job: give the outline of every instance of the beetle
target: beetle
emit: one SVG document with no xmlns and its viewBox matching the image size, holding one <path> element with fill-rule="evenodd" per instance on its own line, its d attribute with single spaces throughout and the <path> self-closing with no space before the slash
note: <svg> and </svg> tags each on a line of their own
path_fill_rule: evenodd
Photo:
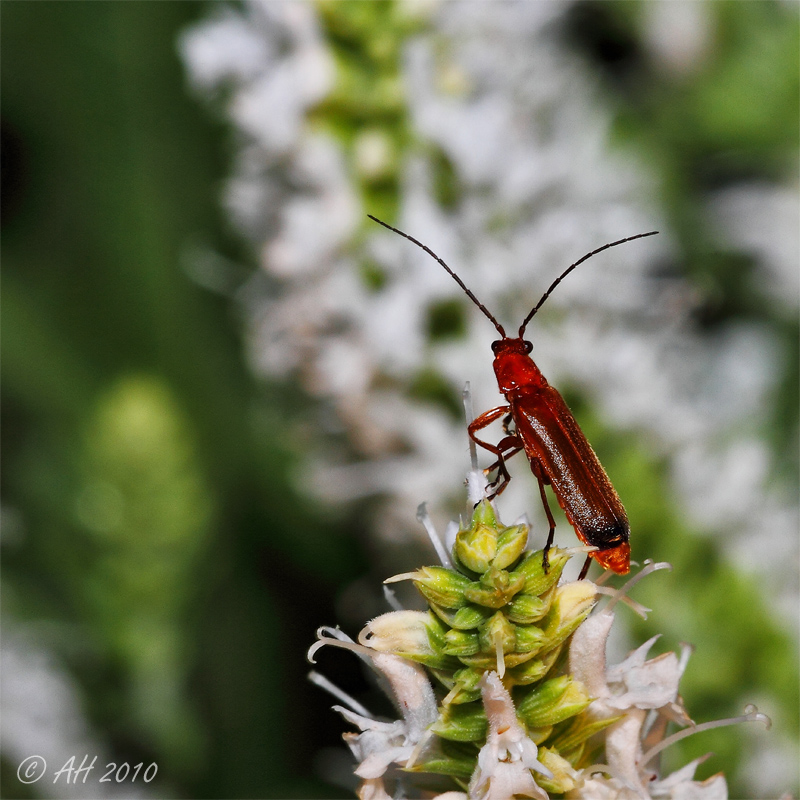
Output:
<svg viewBox="0 0 800 800">
<path fill-rule="evenodd" d="M 559 283 L 578 266 L 591 257 L 609 248 L 659 233 L 653 230 L 606 244 L 590 252 L 571 265 L 558 276 L 523 321 L 516 337 L 508 336 L 503 327 L 449 266 L 429 248 L 413 237 L 369 214 L 370 219 L 416 244 L 436 260 L 454 279 L 472 301 L 494 325 L 501 337 L 491 345 L 494 356 L 493 366 L 499 389 L 508 403 L 489 410 L 474 419 L 468 426 L 469 436 L 475 443 L 494 455 L 496 460 L 485 472 L 498 471 L 495 480 L 489 484 L 494 498 L 504 490 L 510 479 L 505 461 L 519 452 L 524 451 L 537 482 L 550 529 L 542 558 L 547 569 L 547 552 L 553 543 L 555 524 L 544 487 L 550 485 L 569 522 L 582 542 L 597 548 L 587 558 L 579 577 L 585 577 L 592 558 L 604 568 L 624 575 L 630 568 L 630 528 L 624 506 L 595 453 L 559 392 L 549 384 L 531 357 L 532 343 L 524 338 L 526 327 Z M 496 446 L 477 437 L 478 432 L 502 417 L 505 435 Z"/>
</svg>

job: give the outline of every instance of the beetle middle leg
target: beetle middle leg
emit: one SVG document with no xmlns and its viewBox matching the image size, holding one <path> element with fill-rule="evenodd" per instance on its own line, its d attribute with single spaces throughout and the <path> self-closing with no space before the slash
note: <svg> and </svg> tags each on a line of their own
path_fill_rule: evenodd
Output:
<svg viewBox="0 0 800 800">
<path fill-rule="evenodd" d="M 513 416 L 510 412 L 503 418 L 502 427 L 506 435 L 496 446 L 501 452 L 497 461 L 485 470 L 488 475 L 497 468 L 498 473 L 494 481 L 489 483 L 489 487 L 493 489 L 492 499 L 500 494 L 510 481 L 510 476 L 505 466 L 505 461 L 509 459 L 525 448 L 523 442 L 516 432 L 516 428 L 513 424 Z"/>
<path fill-rule="evenodd" d="M 498 443 L 497 447 L 501 452 L 498 456 L 498 460 L 493 464 L 486 468 L 485 472 L 489 474 L 496 469 L 498 474 L 495 479 L 487 485 L 493 490 L 490 500 L 499 495 L 510 481 L 510 476 L 505 465 L 506 460 L 512 457 L 522 450 L 523 446 L 521 440 L 515 436 L 507 436 Z"/>
</svg>

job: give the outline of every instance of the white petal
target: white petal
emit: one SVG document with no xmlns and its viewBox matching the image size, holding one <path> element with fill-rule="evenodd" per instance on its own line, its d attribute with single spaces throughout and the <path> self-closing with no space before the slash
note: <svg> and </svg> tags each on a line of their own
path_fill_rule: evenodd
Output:
<svg viewBox="0 0 800 800">
<path fill-rule="evenodd" d="M 358 795 L 359 800 L 392 800 L 392 798 L 385 790 L 382 778 L 378 778 L 365 780 L 358 789 Z"/>
<path fill-rule="evenodd" d="M 392 722 L 386 722 L 363 716 L 341 706 L 336 705 L 331 708 L 338 712 L 349 722 L 359 727 L 362 732 L 368 730 L 384 734 L 387 738 L 400 736 L 404 735 L 405 727 L 404 723 L 399 720 Z"/>
<path fill-rule="evenodd" d="M 675 701 L 678 696 L 678 686 L 681 675 L 680 665 L 677 656 L 670 651 L 637 667 L 632 667 L 623 675 L 622 680 L 626 691 L 613 696 L 607 700 L 609 706 L 621 709 L 632 707 L 651 709 L 659 708 Z"/>
<path fill-rule="evenodd" d="M 411 754 L 413 747 L 407 746 L 390 748 L 377 752 L 371 754 L 365 758 L 355 770 L 355 774 L 363 778 L 376 778 L 382 776 L 390 764 L 394 763 L 403 764 L 407 761 Z"/>
<path fill-rule="evenodd" d="M 402 738 L 387 737 L 383 733 L 372 731 L 366 731 L 359 734 L 351 733 L 342 734 L 344 739 L 357 761 L 362 764 L 368 759 L 377 755 L 378 760 L 383 760 L 383 754 L 392 751 L 392 756 L 385 762 L 390 764 L 394 757 L 394 752 L 403 742 Z M 372 775 L 364 775 L 364 777 L 372 777 L 383 774 L 382 770 Z"/>
<path fill-rule="evenodd" d="M 583 786 L 566 795 L 569 800 L 643 800 L 643 796 L 637 791 L 625 786 L 614 778 L 598 775 L 584 781 Z"/>
<path fill-rule="evenodd" d="M 644 710 L 634 709 L 624 718 L 609 728 L 606 737 L 606 761 L 614 776 L 647 797 L 647 792 L 640 778 L 638 767 L 642 754 L 640 739 L 643 725 L 646 715 Z"/>
<path fill-rule="evenodd" d="M 438 717 L 438 708 L 436 698 L 425 671 L 420 665 L 394 655 L 383 653 L 377 653 L 373 660 L 375 667 L 380 670 L 389 681 L 396 701 L 405 721 L 407 742 L 417 744 L 425 731 Z"/>
<path fill-rule="evenodd" d="M 591 697 L 602 699 L 609 696 L 610 692 L 606 682 L 606 646 L 609 634 L 614 621 L 614 614 L 601 612 L 589 616 L 580 626 L 572 636 L 569 653 L 569 665 L 572 676 L 583 684 Z"/>
<path fill-rule="evenodd" d="M 687 764 L 683 767 L 673 772 L 669 776 L 654 783 L 661 790 L 670 790 L 678 784 L 693 780 L 695 772 L 700 763 L 708 757 L 707 755 L 695 759 Z"/>
<path fill-rule="evenodd" d="M 492 671 L 484 674 L 480 682 L 483 703 L 488 717 L 490 729 L 490 735 L 497 735 L 499 730 L 507 730 L 515 727 L 519 729 L 519 723 L 517 722 L 515 708 L 509 692 L 504 686 L 496 672 Z"/>
<path fill-rule="evenodd" d="M 657 639 L 661 636 L 657 634 L 629 653 L 623 661 L 616 665 L 608 668 L 607 675 L 609 682 L 616 682 L 624 680 L 624 676 L 630 669 L 641 666 L 645 663 L 648 652 Z"/>
<path fill-rule="evenodd" d="M 656 782 L 651 788 L 652 798 L 669 798 L 669 800 L 727 800 L 728 796 L 726 781 L 723 774 L 719 773 L 702 782 L 690 781 L 685 781 L 670 787 L 667 793 L 662 793 L 663 782 Z"/>
</svg>

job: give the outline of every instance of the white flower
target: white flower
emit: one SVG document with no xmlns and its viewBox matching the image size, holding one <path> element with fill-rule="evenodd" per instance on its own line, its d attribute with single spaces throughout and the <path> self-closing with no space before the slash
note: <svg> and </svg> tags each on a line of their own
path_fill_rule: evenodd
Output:
<svg viewBox="0 0 800 800">
<path fill-rule="evenodd" d="M 553 773 L 537 760 L 537 747 L 517 720 L 515 708 L 509 692 L 503 685 L 496 672 L 487 672 L 481 680 L 482 699 L 489 723 L 489 731 L 486 743 L 480 750 L 477 767 L 469 784 L 469 800 L 504 800 L 518 796 L 547 800 L 548 794 L 534 782 L 531 769 L 551 777 Z"/>
<path fill-rule="evenodd" d="M 606 668 L 606 644 L 614 619 L 613 604 L 589 617 L 572 637 L 569 654 L 570 674 L 584 684 L 594 700 L 586 712 L 602 720 L 623 714 L 605 733 L 606 775 L 593 774 L 591 767 L 582 786 L 567 795 L 575 800 L 648 800 L 652 798 L 669 798 L 673 800 L 724 800 L 728 795 L 724 777 L 720 774 L 701 782 L 693 781 L 695 769 L 703 759 L 698 759 L 662 779 L 649 765 L 655 755 L 671 742 L 697 731 L 742 721 L 761 721 L 769 725 L 769 719 L 752 707 L 743 717 L 696 725 L 687 714 L 678 693 L 678 685 L 691 653 L 691 647 L 684 647 L 680 657 L 670 651 L 647 661 L 647 653 L 659 636 L 652 637 L 617 665 Z M 652 571 L 670 566 L 665 564 L 650 564 L 614 595 L 613 603 L 624 599 L 624 593 L 631 584 Z M 668 721 L 691 727 L 664 740 Z"/>
<path fill-rule="evenodd" d="M 727 787 L 723 774 L 717 774 L 703 781 L 693 781 L 696 768 L 704 759 L 700 758 L 694 760 L 681 769 L 674 772 L 665 779 L 651 781 L 648 787 L 649 794 L 643 795 L 638 791 L 631 788 L 615 777 L 592 777 L 585 780 L 580 790 L 567 795 L 568 800 L 642 800 L 643 797 L 657 800 L 727 800 Z"/>
<path fill-rule="evenodd" d="M 311 661 L 319 648 L 327 644 L 352 650 L 358 654 L 383 676 L 387 683 L 393 700 L 403 719 L 385 723 L 373 718 L 353 700 L 327 682 L 322 676 L 312 672 L 312 680 L 346 701 L 351 708 L 336 705 L 332 708 L 361 730 L 360 734 L 346 733 L 344 738 L 358 763 L 354 773 L 364 780 L 358 794 L 361 800 L 382 800 L 389 797 L 384 788 L 383 776 L 392 764 L 405 766 L 426 741 L 426 730 L 438 717 L 437 701 L 426 673 L 421 666 L 407 659 L 357 644 L 339 630 L 322 627 L 318 632 L 318 641 L 309 651 L 308 657 Z"/>
</svg>

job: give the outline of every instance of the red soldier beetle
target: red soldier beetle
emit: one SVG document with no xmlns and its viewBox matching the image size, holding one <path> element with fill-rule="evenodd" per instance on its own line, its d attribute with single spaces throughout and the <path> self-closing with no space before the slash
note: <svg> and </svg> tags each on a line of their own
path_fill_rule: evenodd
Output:
<svg viewBox="0 0 800 800">
<path fill-rule="evenodd" d="M 368 214 L 370 219 L 411 241 L 433 257 L 454 279 L 472 301 L 494 325 L 501 337 L 492 344 L 494 359 L 493 366 L 500 390 L 508 404 L 487 411 L 475 418 L 468 426 L 469 436 L 475 443 L 493 454 L 497 460 L 485 472 L 498 471 L 491 485 L 493 498 L 504 490 L 510 479 L 505 461 L 524 449 L 537 482 L 549 526 L 549 533 L 544 552 L 544 562 L 547 567 L 547 553 L 553 542 L 555 524 L 544 487 L 550 485 L 569 522 L 582 542 L 596 548 L 586 560 L 579 578 L 585 577 L 592 558 L 604 568 L 624 575 L 630 568 L 629 522 L 621 501 L 593 450 L 558 391 L 550 386 L 530 356 L 533 344 L 523 338 L 528 324 L 563 278 L 587 259 L 609 248 L 659 233 L 655 231 L 639 234 L 606 244 L 590 252 L 571 265 L 558 276 L 523 321 L 516 337 L 508 337 L 503 327 L 449 266 L 428 247 L 404 232 Z M 496 446 L 478 438 L 476 433 L 502 417 L 505 436 Z"/>
</svg>

